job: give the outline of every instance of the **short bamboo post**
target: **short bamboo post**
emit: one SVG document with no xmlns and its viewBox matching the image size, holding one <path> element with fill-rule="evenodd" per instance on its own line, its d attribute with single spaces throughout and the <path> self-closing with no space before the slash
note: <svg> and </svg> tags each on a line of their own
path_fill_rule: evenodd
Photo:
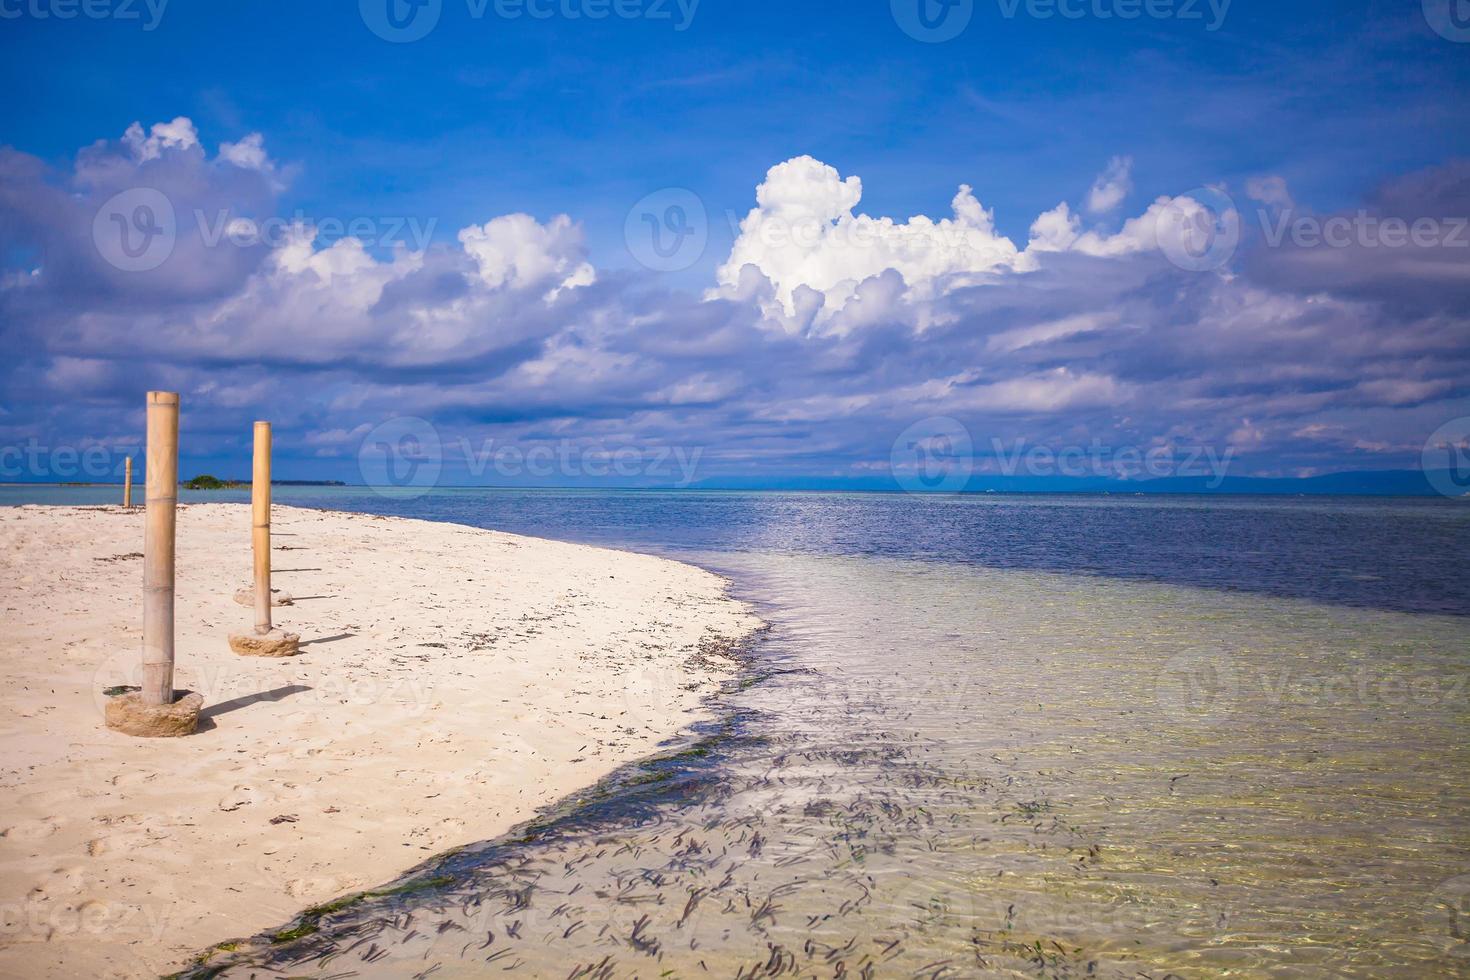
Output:
<svg viewBox="0 0 1470 980">
<path fill-rule="evenodd" d="M 271 610 L 274 603 L 271 585 L 270 552 L 272 427 L 269 421 L 256 421 L 254 429 L 252 488 L 252 539 L 254 566 L 253 596 L 245 600 L 242 592 L 239 597 L 255 607 L 254 631 L 229 634 L 231 650 L 242 656 L 265 657 L 289 657 L 299 653 L 299 635 L 273 628 Z"/>
<path fill-rule="evenodd" d="M 164 705 L 173 703 L 175 549 L 178 461 L 179 394 L 154 390 L 147 395 L 147 424 L 144 561 L 143 702 L 148 705 Z"/>
<path fill-rule="evenodd" d="M 132 487 L 133 477 L 132 473 L 133 465 L 132 457 L 128 456 L 125 460 L 125 473 L 123 501 L 123 505 L 125 509 L 131 509 L 132 503 Z"/>
<path fill-rule="evenodd" d="M 272 436 L 271 422 L 258 420 L 254 426 L 252 501 L 255 627 L 256 633 L 264 635 L 272 630 L 271 608 L 272 604 L 270 553 L 271 467 Z"/>
</svg>

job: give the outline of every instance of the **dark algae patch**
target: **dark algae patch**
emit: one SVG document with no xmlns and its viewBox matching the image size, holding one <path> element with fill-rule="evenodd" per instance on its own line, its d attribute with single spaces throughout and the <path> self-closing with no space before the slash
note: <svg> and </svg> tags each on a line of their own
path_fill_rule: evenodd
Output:
<svg viewBox="0 0 1470 980">
<path fill-rule="evenodd" d="M 392 887 L 353 894 L 307 910 L 301 915 L 293 926 L 270 935 L 267 941 L 272 945 L 289 943 L 318 932 L 322 918 L 353 908 L 361 903 L 377 899 L 401 897 L 446 886 L 454 880 L 447 876 L 440 876 L 411 880 Z"/>
</svg>

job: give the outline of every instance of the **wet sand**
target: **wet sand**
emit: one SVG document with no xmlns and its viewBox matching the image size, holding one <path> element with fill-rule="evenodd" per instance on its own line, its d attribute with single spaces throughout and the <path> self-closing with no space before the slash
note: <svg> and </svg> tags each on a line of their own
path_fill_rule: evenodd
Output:
<svg viewBox="0 0 1470 980">
<path fill-rule="evenodd" d="M 142 509 L 34 507 L 0 509 L 0 667 L 4 672 L 0 783 L 6 802 L 0 822 L 0 976 L 151 976 L 181 967 L 190 955 L 222 937 L 248 934 L 289 919 L 308 906 L 378 884 L 444 850 L 494 836 L 634 759 L 706 714 L 702 701 L 734 667 L 721 651 L 760 625 L 749 608 L 727 597 L 725 580 L 703 570 L 662 559 L 430 522 L 276 507 L 273 583 L 296 600 L 274 611 L 277 624 L 302 636 L 301 656 L 278 662 L 236 657 L 225 638 L 250 624 L 252 612 L 232 599 L 249 577 L 249 512 L 243 505 L 185 505 L 179 515 L 176 687 L 203 693 L 206 707 L 199 734 L 180 740 L 138 740 L 107 731 L 101 722 L 106 689 L 139 682 Z"/>
</svg>

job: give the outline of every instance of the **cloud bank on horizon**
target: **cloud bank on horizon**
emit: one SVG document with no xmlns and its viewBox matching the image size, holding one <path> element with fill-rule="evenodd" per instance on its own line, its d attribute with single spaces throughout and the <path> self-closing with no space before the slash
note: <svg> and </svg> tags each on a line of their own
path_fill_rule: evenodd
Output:
<svg viewBox="0 0 1470 980">
<path fill-rule="evenodd" d="M 1322 216 L 1302 209 L 1278 175 L 1156 199 L 1129 216 L 1133 159 L 1108 159 L 1092 186 L 1037 217 L 1024 244 L 1000 235 L 975 186 L 961 185 L 948 216 L 895 220 L 862 212 L 863 182 L 807 155 L 776 163 L 765 175 L 713 284 L 696 294 L 646 270 L 593 267 L 581 226 L 569 215 L 503 214 L 459 230 L 454 242 L 392 247 L 382 216 L 334 234 L 276 215 L 295 168 L 272 159 L 259 132 L 208 147 L 183 116 L 84 147 L 66 170 L 12 148 L 0 149 L 0 320 L 7 358 L 0 380 L 0 445 L 124 446 L 141 442 L 141 392 L 148 387 L 182 391 L 195 455 L 227 454 L 244 446 L 250 417 L 273 418 L 281 453 L 351 482 L 362 440 L 388 417 L 420 416 L 465 445 L 562 442 L 588 447 L 699 447 L 703 478 L 864 478 L 888 471 L 895 438 L 922 419 L 954 419 L 971 435 L 982 474 L 1020 447 L 1207 447 L 1233 457 L 1232 475 L 1285 475 L 1416 466 L 1427 434 L 1470 408 L 1470 242 L 1461 217 L 1470 214 L 1470 165 L 1461 162 L 1403 176 L 1376 189 L 1358 212 Z"/>
</svg>

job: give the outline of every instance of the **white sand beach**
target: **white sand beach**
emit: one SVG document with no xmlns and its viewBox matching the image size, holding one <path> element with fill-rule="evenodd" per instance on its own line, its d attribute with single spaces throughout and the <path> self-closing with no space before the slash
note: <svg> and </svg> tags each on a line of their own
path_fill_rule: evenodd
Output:
<svg viewBox="0 0 1470 980">
<path fill-rule="evenodd" d="M 206 706 L 199 733 L 182 739 L 136 739 L 103 727 L 104 689 L 139 682 L 143 509 L 38 507 L 0 508 L 0 789 L 4 802 L 0 823 L 0 976 L 157 976 L 214 942 L 283 923 L 305 907 L 385 881 L 440 851 L 494 836 L 654 747 L 699 717 L 701 701 L 735 665 L 719 653 L 760 625 L 750 608 L 728 597 L 720 577 L 674 561 L 445 524 L 278 507 L 274 516 L 274 585 L 296 601 L 275 610 L 276 624 L 301 635 L 301 656 L 277 662 L 233 655 L 226 636 L 251 624 L 251 610 L 233 600 L 250 576 L 250 510 L 244 505 L 196 504 L 178 512 L 177 688 L 202 692 Z"/>
</svg>

